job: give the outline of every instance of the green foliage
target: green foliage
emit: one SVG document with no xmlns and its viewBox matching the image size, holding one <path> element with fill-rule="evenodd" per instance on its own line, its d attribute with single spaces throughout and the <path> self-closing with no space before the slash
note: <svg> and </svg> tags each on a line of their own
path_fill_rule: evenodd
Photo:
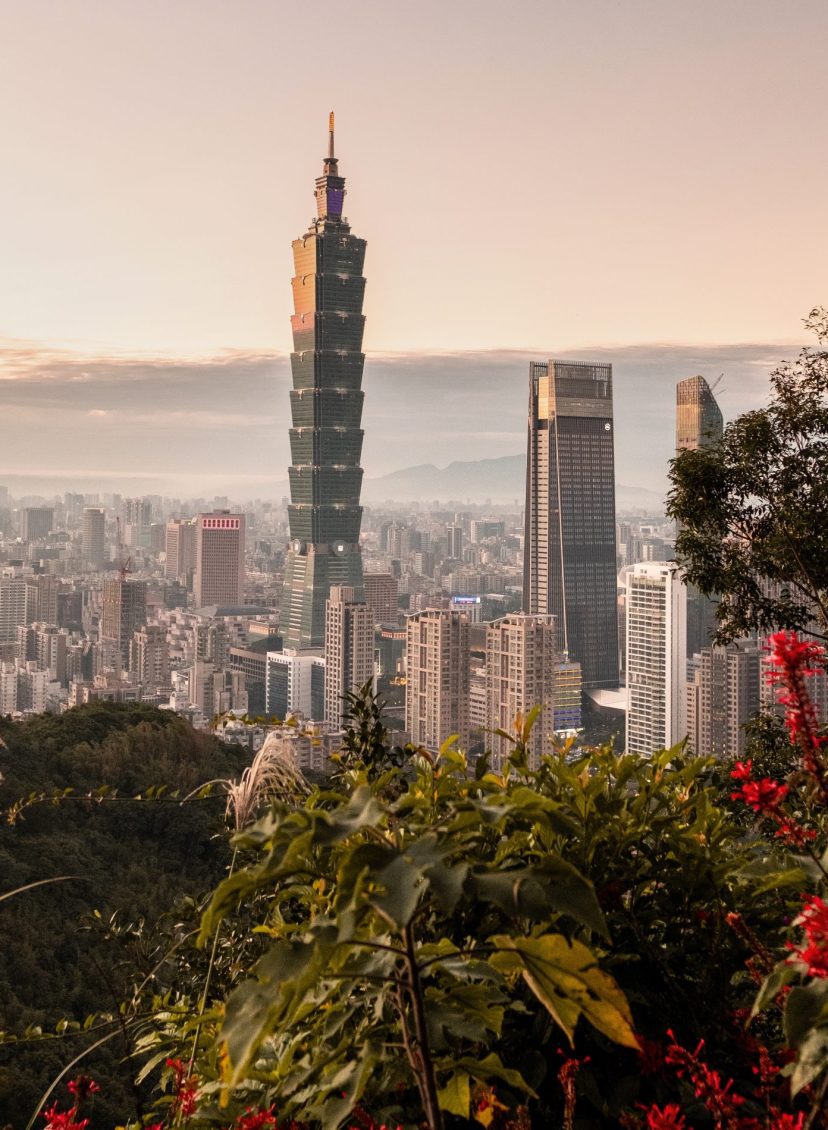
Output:
<svg viewBox="0 0 828 1130">
<path fill-rule="evenodd" d="M 0 1029 L 15 1040 L 0 1046 L 0 1123 L 23 1127 L 43 1093 L 65 1064 L 107 1031 L 117 1033 L 89 1062 L 104 1090 L 96 1105 L 94 1125 L 108 1129 L 146 1107 L 149 1092 L 134 1089 L 130 1064 L 118 1062 L 133 1049 L 117 1018 L 121 1007 L 155 963 L 159 920 L 188 894 L 199 892 L 219 879 L 230 855 L 225 840 L 213 836 L 223 826 L 220 800 L 183 806 L 172 794 L 187 791 L 218 772 L 237 772 L 238 753 L 197 732 L 176 716 L 147 706 L 93 703 L 58 716 L 38 716 L 21 723 L 0 719 L 0 808 L 18 813 L 14 826 L 0 819 L 0 894 L 22 887 L 30 888 L 0 903 Z M 64 797 L 59 803 L 38 802 L 19 808 L 14 802 L 31 794 Z M 132 795 L 158 793 L 158 782 L 167 782 L 170 790 L 150 802 L 133 802 Z M 155 990 L 169 976 L 178 985 L 180 976 L 168 965 L 150 982 Z M 53 886 L 50 881 L 61 875 L 70 878 Z"/>
<path fill-rule="evenodd" d="M 816 618 L 824 635 L 828 630 L 828 350 L 803 350 L 796 362 L 783 364 L 771 375 L 771 396 L 767 407 L 742 415 L 726 427 L 720 444 L 681 452 L 672 463 L 668 514 L 680 523 L 675 552 L 689 581 L 707 595 L 718 595 L 718 637 L 723 642 L 751 632 L 778 628 L 807 629 Z M 826 312 L 814 309 L 806 323 L 824 346 L 828 329 Z"/>
</svg>

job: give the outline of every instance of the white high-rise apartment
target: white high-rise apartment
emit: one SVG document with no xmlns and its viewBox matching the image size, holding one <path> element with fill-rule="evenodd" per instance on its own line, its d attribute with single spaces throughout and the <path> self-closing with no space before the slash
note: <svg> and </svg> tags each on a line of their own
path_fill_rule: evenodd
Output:
<svg viewBox="0 0 828 1130">
<path fill-rule="evenodd" d="M 626 611 L 627 615 L 626 663 L 628 700 L 626 734 L 626 752 L 648 755 L 658 750 L 672 747 L 686 736 L 686 589 L 676 562 L 647 562 L 634 565 L 627 575 Z"/>
<path fill-rule="evenodd" d="M 536 768 L 542 754 L 549 751 L 549 739 L 555 728 L 555 697 L 558 665 L 562 658 L 557 650 L 555 616 L 546 615 L 511 614 L 488 625 L 486 631 L 486 652 L 487 728 L 513 733 L 518 716 L 525 717 L 536 706 L 540 711 L 531 732 L 528 751 L 531 766 Z M 492 733 L 486 735 L 486 746 L 491 749 L 493 766 L 498 770 L 515 746 L 506 739 Z"/>
<path fill-rule="evenodd" d="M 168 690 L 170 685 L 170 657 L 166 631 L 162 626 L 150 625 L 134 632 L 130 645 L 130 673 L 133 681 L 142 685 L 146 693 Z"/>
<path fill-rule="evenodd" d="M 1 578 L 0 583 L 0 643 L 16 643 L 18 626 L 31 624 L 36 619 L 38 592 L 31 580 L 15 578 Z"/>
<path fill-rule="evenodd" d="M 760 706 L 760 654 L 758 641 L 743 638 L 728 645 L 706 647 L 692 658 L 693 671 L 687 675 L 687 710 L 688 748 L 697 754 L 727 758 L 743 758 L 748 740 L 743 725 L 758 713 Z"/>
<path fill-rule="evenodd" d="M 225 510 L 219 510 L 208 514 L 200 514 L 196 521 L 196 546 L 194 584 L 193 589 L 196 608 L 215 605 L 228 606 L 240 606 L 243 600 L 245 573 L 245 516 Z"/>
<path fill-rule="evenodd" d="M 437 750 L 448 737 L 458 734 L 460 748 L 467 749 L 469 740 L 469 623 L 465 614 L 455 611 L 430 609 L 415 614 L 407 618 L 406 660 L 407 672 L 406 701 L 406 728 L 413 742 L 432 750 Z"/>
<path fill-rule="evenodd" d="M 374 621 L 372 611 L 365 602 L 356 602 L 353 586 L 332 586 L 326 605 L 325 638 L 325 662 L 324 721 L 333 727 L 341 728 L 346 711 L 345 695 L 356 691 L 374 678 Z"/>
</svg>

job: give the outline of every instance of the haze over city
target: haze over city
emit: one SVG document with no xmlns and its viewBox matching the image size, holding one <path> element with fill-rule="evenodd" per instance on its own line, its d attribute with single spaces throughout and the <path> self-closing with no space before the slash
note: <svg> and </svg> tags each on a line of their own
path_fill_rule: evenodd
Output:
<svg viewBox="0 0 828 1130">
<path fill-rule="evenodd" d="M 605 356 L 615 364 L 618 482 L 663 490 L 676 380 L 697 370 L 712 380 L 725 371 L 718 397 L 728 418 L 761 401 L 768 370 L 802 340 L 801 320 L 818 296 L 828 244 L 822 214 L 827 157 L 815 141 L 813 107 L 826 104 L 828 81 L 822 58 L 828 10 L 807 0 L 786 11 L 777 3 L 583 3 L 357 5 L 315 5 L 313 44 L 307 51 L 306 8 L 292 3 L 63 4 L 0 3 L 4 51 L 0 108 L 7 172 L 0 185 L 0 355 L 5 431 L 0 470 L 31 489 L 141 479 L 162 489 L 226 489 L 261 493 L 286 481 L 290 244 L 313 211 L 309 177 L 324 149 L 326 112 L 337 109 L 338 151 L 349 188 L 346 213 L 367 241 L 365 456 L 368 481 L 406 466 L 517 455 L 525 445 L 526 364 L 530 358 Z"/>
</svg>

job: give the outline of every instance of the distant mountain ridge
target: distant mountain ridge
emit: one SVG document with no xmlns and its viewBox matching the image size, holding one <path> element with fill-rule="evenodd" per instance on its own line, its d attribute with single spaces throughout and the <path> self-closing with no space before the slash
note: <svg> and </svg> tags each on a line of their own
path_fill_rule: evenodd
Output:
<svg viewBox="0 0 828 1130">
<path fill-rule="evenodd" d="M 365 503 L 387 501 L 451 501 L 481 503 L 516 503 L 522 506 L 525 493 L 525 455 L 516 455 L 470 461 L 453 461 L 442 469 L 433 464 L 421 464 L 399 470 L 380 477 L 364 479 L 362 498 Z M 619 510 L 632 509 L 663 510 L 664 496 L 661 492 L 618 483 L 616 487 L 617 506 Z"/>
</svg>

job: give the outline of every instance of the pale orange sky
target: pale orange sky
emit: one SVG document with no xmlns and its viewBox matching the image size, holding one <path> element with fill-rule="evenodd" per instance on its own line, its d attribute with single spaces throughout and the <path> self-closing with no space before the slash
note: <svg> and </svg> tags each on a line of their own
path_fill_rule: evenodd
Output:
<svg viewBox="0 0 828 1130">
<path fill-rule="evenodd" d="M 346 209 L 355 232 L 368 239 L 366 347 L 370 352 L 531 348 L 548 355 L 581 345 L 669 341 L 690 343 L 800 340 L 802 316 L 826 295 L 828 165 L 823 126 L 828 99 L 828 4 L 823 0 L 514 0 L 350 0 L 313 0 L 0 0 L 0 336 L 98 349 L 207 354 L 223 349 L 289 350 L 291 239 L 304 232 L 313 209 L 312 188 L 325 149 L 327 112 L 337 110 L 337 152 L 350 189 Z"/>
</svg>

